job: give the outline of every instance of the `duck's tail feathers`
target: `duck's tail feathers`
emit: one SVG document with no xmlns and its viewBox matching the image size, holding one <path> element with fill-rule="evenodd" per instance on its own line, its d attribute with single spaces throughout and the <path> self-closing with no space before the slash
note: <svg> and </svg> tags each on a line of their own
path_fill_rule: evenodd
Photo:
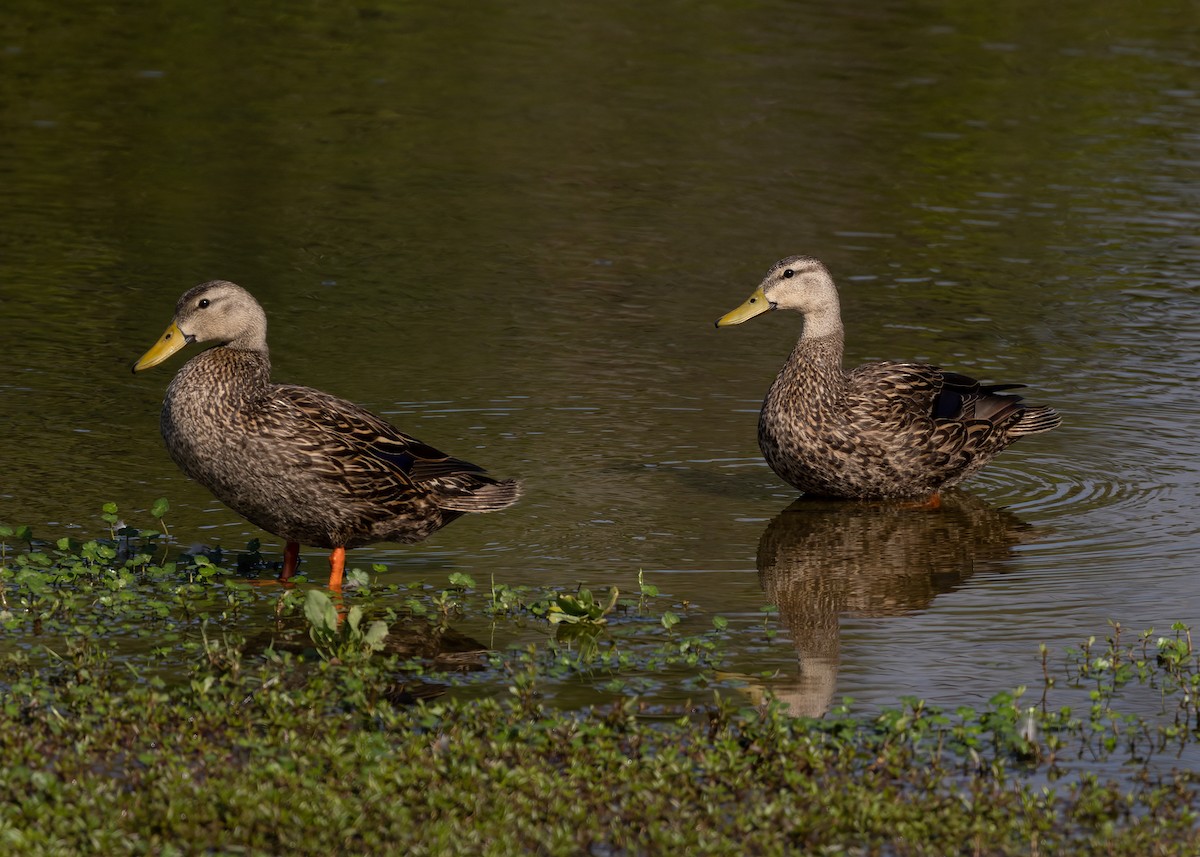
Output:
<svg viewBox="0 0 1200 857">
<path fill-rule="evenodd" d="M 477 484 L 465 490 L 449 495 L 438 496 L 436 500 L 437 505 L 444 509 L 464 512 L 483 513 L 502 510 L 514 504 L 521 497 L 523 490 L 521 483 L 515 480 L 496 481 L 486 477 L 480 477 Z"/>
<path fill-rule="evenodd" d="M 1010 436 L 1017 437 L 1045 432 L 1058 427 L 1061 423 L 1061 418 L 1053 408 L 1046 406 L 1034 406 L 1024 408 L 1020 417 L 1007 431 Z"/>
</svg>

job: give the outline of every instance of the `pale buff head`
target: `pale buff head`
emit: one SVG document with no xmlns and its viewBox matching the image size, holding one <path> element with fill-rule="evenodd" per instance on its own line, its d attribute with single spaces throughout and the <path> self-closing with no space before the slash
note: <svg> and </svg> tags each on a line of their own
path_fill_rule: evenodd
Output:
<svg viewBox="0 0 1200 857">
<path fill-rule="evenodd" d="M 236 349 L 266 352 L 266 317 L 262 308 L 250 293 L 233 282 L 215 280 L 198 285 L 184 293 L 177 302 L 173 322 L 152 348 L 135 363 L 133 368 L 135 372 L 157 365 L 188 344 L 212 342 Z"/>
</svg>

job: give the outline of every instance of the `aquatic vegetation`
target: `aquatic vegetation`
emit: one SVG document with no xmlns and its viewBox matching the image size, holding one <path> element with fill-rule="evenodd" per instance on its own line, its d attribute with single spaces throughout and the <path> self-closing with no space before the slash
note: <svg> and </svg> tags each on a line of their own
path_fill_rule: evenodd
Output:
<svg viewBox="0 0 1200 857">
<path fill-rule="evenodd" d="M 614 588 L 530 589 L 455 573 L 441 583 L 384 583 L 379 568 L 357 573 L 343 594 L 330 596 L 321 586 L 250 585 L 203 554 L 176 556 L 162 529 L 135 531 L 114 520 L 107 538 L 46 542 L 28 528 L 0 528 L 0 754 L 0 847 L 11 853 L 203 851 L 405 853 L 736 853 L 1027 854 L 1031 853 L 1190 854 L 1200 848 L 1196 774 L 1200 661 L 1186 626 L 1128 637 L 1119 626 L 1062 654 L 1044 650 L 1041 698 L 1023 688 L 997 693 L 983 706 L 944 710 L 913 697 L 881 711 L 859 712 L 847 700 L 820 719 L 795 717 L 771 699 L 755 705 L 721 668 L 743 636 L 779 631 L 770 614 L 744 626 L 673 601 L 642 577 L 637 593 L 624 597 Z"/>
<path fill-rule="evenodd" d="M 310 635 L 319 652 L 325 660 L 343 662 L 366 658 L 383 649 L 388 630 L 386 623 L 380 620 L 373 621 L 363 628 L 363 610 L 359 605 L 352 606 L 345 617 L 340 616 L 330 596 L 321 590 L 312 589 L 305 594 L 304 613 L 310 625 Z"/>
</svg>

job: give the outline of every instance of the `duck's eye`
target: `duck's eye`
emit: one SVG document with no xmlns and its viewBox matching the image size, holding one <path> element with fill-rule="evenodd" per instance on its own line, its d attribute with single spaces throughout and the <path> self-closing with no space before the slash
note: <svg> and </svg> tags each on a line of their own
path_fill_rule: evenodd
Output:
<svg viewBox="0 0 1200 857">
<path fill-rule="evenodd" d="M 198 308 L 202 309 L 207 308 L 210 304 L 210 299 L 201 299 L 198 303 Z"/>
<path fill-rule="evenodd" d="M 783 278 L 791 278 L 795 275 L 795 271 L 792 269 L 786 269 L 783 274 Z"/>
</svg>

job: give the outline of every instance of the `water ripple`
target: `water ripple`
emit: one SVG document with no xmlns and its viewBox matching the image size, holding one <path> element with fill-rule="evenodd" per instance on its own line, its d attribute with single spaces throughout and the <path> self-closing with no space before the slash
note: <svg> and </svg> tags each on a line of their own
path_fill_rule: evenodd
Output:
<svg viewBox="0 0 1200 857">
<path fill-rule="evenodd" d="M 1039 537 L 1025 548 L 1042 554 L 1041 560 L 1059 566 L 1090 567 L 1102 562 L 1137 566 L 1163 561 L 1171 552 L 1170 542 L 1164 539 L 1160 524 L 1166 512 L 1177 515 L 1181 499 L 1177 485 L 1142 474 L 1123 472 L 1117 468 L 1082 471 L 1069 462 L 1049 456 L 1015 457 L 1011 460 L 982 473 L 971 485 L 990 501 L 1006 507 L 1023 518 L 1039 521 Z"/>
<path fill-rule="evenodd" d="M 983 491 L 992 500 L 1007 506 L 1019 514 L 1045 517 L 1065 514 L 1076 515 L 1081 511 L 1121 505 L 1128 512 L 1146 507 L 1170 491 L 1166 486 L 1126 480 L 1119 476 L 1084 473 L 1065 467 L 1064 462 L 1024 459 L 1025 467 L 994 467 L 975 478 L 972 483 L 974 489 Z"/>
</svg>

